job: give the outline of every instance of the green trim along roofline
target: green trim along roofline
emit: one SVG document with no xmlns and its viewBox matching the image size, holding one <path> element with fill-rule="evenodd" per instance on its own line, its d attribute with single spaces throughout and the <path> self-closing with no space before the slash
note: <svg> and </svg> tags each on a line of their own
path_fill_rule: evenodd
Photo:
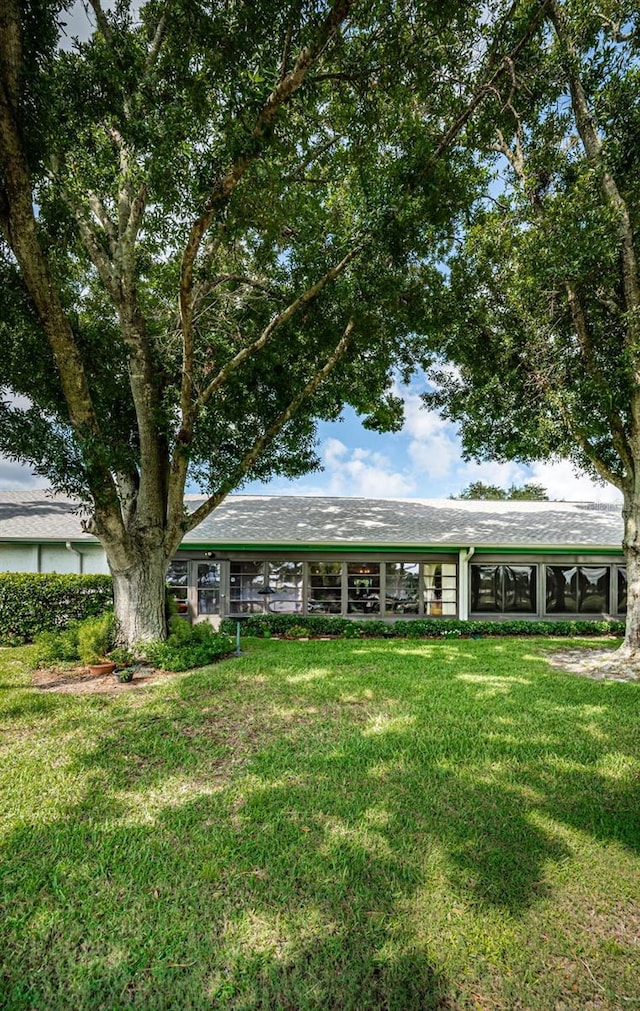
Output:
<svg viewBox="0 0 640 1011">
<path fill-rule="evenodd" d="M 320 553 L 355 553 L 370 552 L 379 553 L 452 554 L 473 549 L 473 554 L 505 554 L 524 553 L 532 555 L 554 554 L 559 555 L 588 554 L 592 555 L 623 556 L 623 550 L 606 545 L 599 546 L 579 544 L 559 547 L 555 545 L 531 546 L 527 544 L 494 545 L 446 544 L 428 546 L 409 544 L 370 544 L 350 541 L 327 544 L 313 544 L 296 542 L 286 543 L 234 542 L 222 543 L 200 542 L 181 542 L 179 552 L 228 551 L 238 551 Z M 64 546 L 67 542 L 82 548 L 89 546 L 101 547 L 100 542 L 93 537 L 68 539 L 69 538 L 36 540 L 22 537 L 3 537 L 0 543 L 51 546 Z"/>
<path fill-rule="evenodd" d="M 452 554 L 473 549 L 474 555 L 483 554 L 505 554 L 524 553 L 534 555 L 573 555 L 578 554 L 623 556 L 623 551 L 609 546 L 595 546 L 571 545 L 570 547 L 542 546 L 531 547 L 527 545 L 492 546 L 484 545 L 477 547 L 468 544 L 460 545 L 447 544 L 431 546 L 405 544 L 391 545 L 369 544 L 353 542 L 341 542 L 330 544 L 272 543 L 262 544 L 258 542 L 228 543 L 183 543 L 179 547 L 180 552 L 193 552 L 214 551 L 218 552 L 237 551 L 279 552 L 320 553 L 360 553 L 364 552 L 381 553 L 395 553 L 408 552 L 418 554 Z"/>
</svg>

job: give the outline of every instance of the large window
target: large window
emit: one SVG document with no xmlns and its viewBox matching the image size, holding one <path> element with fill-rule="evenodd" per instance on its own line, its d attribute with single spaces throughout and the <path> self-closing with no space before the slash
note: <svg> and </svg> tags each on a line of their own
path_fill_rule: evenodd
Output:
<svg viewBox="0 0 640 1011">
<path fill-rule="evenodd" d="M 269 598 L 269 611 L 279 613 L 296 613 L 302 610 L 303 563 L 292 561 L 270 562 L 268 585 L 274 591 Z"/>
<path fill-rule="evenodd" d="M 342 562 L 310 562 L 308 572 L 308 599 L 307 604 L 309 613 L 316 613 L 333 614 L 341 612 L 342 579 Z"/>
<path fill-rule="evenodd" d="M 546 613 L 605 613 L 609 611 L 610 571 L 608 566 L 546 566 Z"/>
<path fill-rule="evenodd" d="M 260 612 L 265 609 L 265 595 L 258 592 L 264 588 L 264 563 L 256 561 L 231 561 L 230 566 L 230 583 L 229 610 L 231 614 L 242 614 Z"/>
<path fill-rule="evenodd" d="M 188 604 L 188 569 L 189 563 L 185 560 L 174 560 L 169 565 L 166 577 L 166 582 L 169 589 L 169 593 L 174 599 L 176 603 L 176 607 L 179 614 L 188 614 L 189 609 Z"/>
<path fill-rule="evenodd" d="M 388 614 L 418 614 L 419 606 L 419 562 L 386 562 L 386 604 L 385 609 Z"/>
<path fill-rule="evenodd" d="M 197 614 L 218 614 L 220 610 L 220 563 L 198 562 L 197 567 Z"/>
<path fill-rule="evenodd" d="M 423 563 L 424 594 L 424 608 L 425 614 L 435 616 L 445 615 L 454 616 L 457 612 L 457 566 L 452 563 Z"/>
<path fill-rule="evenodd" d="M 347 563 L 347 614 L 378 614 L 380 610 L 380 563 Z"/>
<path fill-rule="evenodd" d="M 536 565 L 491 565 L 471 564 L 471 612 L 536 613 Z"/>
</svg>

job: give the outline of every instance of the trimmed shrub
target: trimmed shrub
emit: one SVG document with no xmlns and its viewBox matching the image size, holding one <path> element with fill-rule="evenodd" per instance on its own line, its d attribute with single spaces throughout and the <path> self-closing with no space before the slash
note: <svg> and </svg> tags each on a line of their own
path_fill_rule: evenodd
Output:
<svg viewBox="0 0 640 1011">
<path fill-rule="evenodd" d="M 78 636 L 79 622 L 72 621 L 66 629 L 59 632 L 45 631 L 38 634 L 35 639 L 35 662 L 42 665 L 72 663 L 79 661 Z"/>
<path fill-rule="evenodd" d="M 57 632 L 66 628 L 73 622 L 101 614 L 113 604 L 111 577 L 102 575 L 88 575 L 17 573 L 0 573 L 0 645 L 17 645 L 34 640 L 38 634 L 47 631 Z"/>
<path fill-rule="evenodd" d="M 182 671 L 205 666 L 233 652 L 236 644 L 230 635 L 217 633 L 210 624 L 204 622 L 192 626 L 181 618 L 172 619 L 170 635 L 167 640 L 145 643 L 143 649 L 147 661 L 162 669 L 170 671 Z"/>
<path fill-rule="evenodd" d="M 87 619 L 78 626 L 78 651 L 80 660 L 84 665 L 99 663 L 109 651 L 114 644 L 115 618 L 113 611 L 107 611 L 102 615 Z"/>
<path fill-rule="evenodd" d="M 505 621 L 460 621 L 456 619 L 429 618 L 421 619 L 402 619 L 387 622 L 380 619 L 359 620 L 332 616 L 287 614 L 283 615 L 251 615 L 241 618 L 241 634 L 262 637 L 267 630 L 272 634 L 296 638 L 300 633 L 296 631 L 302 627 L 307 636 L 333 636 L 347 638 L 450 638 L 464 636 L 501 636 L 574 637 L 604 635 L 624 635 L 625 626 L 623 621 L 603 619 L 597 620 L 536 621 L 524 619 Z M 231 635 L 235 632 L 237 619 L 230 617 L 221 622 L 221 631 Z"/>
<path fill-rule="evenodd" d="M 115 628 L 115 618 L 112 610 L 108 610 L 100 616 L 87 618 L 83 622 L 71 621 L 66 629 L 58 631 L 45 631 L 38 634 L 35 639 L 36 647 L 35 654 L 36 662 L 41 665 L 63 663 L 76 663 L 80 661 L 84 664 L 96 663 L 103 659 L 112 646 Z"/>
</svg>

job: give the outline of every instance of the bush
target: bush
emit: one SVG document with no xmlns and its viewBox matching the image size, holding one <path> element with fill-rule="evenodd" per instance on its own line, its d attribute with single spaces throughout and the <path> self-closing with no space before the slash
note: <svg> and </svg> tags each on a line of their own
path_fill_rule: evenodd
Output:
<svg viewBox="0 0 640 1011">
<path fill-rule="evenodd" d="M 0 645 L 16 645 L 34 641 L 39 634 L 46 631 L 57 632 L 88 617 L 101 614 L 113 604 L 111 577 L 101 575 L 73 575 L 18 573 L 0 573 Z"/>
<path fill-rule="evenodd" d="M 284 633 L 287 639 L 295 639 L 308 638 L 311 634 L 309 629 L 303 625 L 299 624 L 295 624 L 290 626 Z M 269 637 L 271 634 L 271 630 L 266 624 L 261 628 L 260 632 L 263 637 Z"/>
<path fill-rule="evenodd" d="M 172 619 L 170 635 L 167 640 L 147 643 L 141 649 L 149 662 L 162 669 L 172 671 L 182 671 L 204 666 L 232 653 L 235 647 L 234 641 L 230 635 L 217 633 L 210 624 L 204 622 L 192 626 L 181 618 Z"/>
<path fill-rule="evenodd" d="M 100 662 L 114 645 L 115 617 L 113 611 L 107 611 L 103 615 L 85 620 L 78 628 L 78 651 L 81 662 L 86 665 Z"/>
<path fill-rule="evenodd" d="M 135 664 L 135 657 L 133 652 L 125 647 L 120 646 L 110 650 L 109 655 L 109 660 L 115 663 L 120 668 L 128 668 Z"/>
<path fill-rule="evenodd" d="M 35 660 L 37 664 L 46 665 L 64 663 L 72 663 L 79 660 L 78 637 L 79 622 L 71 622 L 67 628 L 61 632 L 43 631 L 36 636 Z"/>
<path fill-rule="evenodd" d="M 335 636 L 345 638 L 452 638 L 463 636 L 535 636 L 539 637 L 558 636 L 567 637 L 605 635 L 624 635 L 624 621 L 610 620 L 582 620 L 548 621 L 520 619 L 508 621 L 462 621 L 446 618 L 402 619 L 387 622 L 380 619 L 359 620 L 336 616 L 286 614 L 288 615 L 252 615 L 241 618 L 241 631 L 243 635 L 265 636 L 265 632 L 294 638 L 300 635 L 299 628 L 308 636 Z M 235 633 L 236 619 L 230 617 L 221 622 L 221 631 L 230 635 Z"/>
<path fill-rule="evenodd" d="M 43 631 L 36 636 L 36 662 L 40 664 L 73 663 L 80 661 L 84 664 L 96 663 L 102 659 L 112 646 L 115 626 L 115 618 L 111 610 L 98 617 L 91 617 L 82 622 L 72 621 L 67 628 L 60 631 Z"/>
</svg>

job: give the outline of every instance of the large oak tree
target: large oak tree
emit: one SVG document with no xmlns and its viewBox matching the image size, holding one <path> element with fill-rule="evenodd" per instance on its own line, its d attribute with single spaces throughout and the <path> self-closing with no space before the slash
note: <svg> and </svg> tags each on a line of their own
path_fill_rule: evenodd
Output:
<svg viewBox="0 0 640 1011">
<path fill-rule="evenodd" d="M 510 17 L 517 36 L 519 19 L 537 17 L 538 25 L 477 119 L 476 143 L 486 162 L 492 157 L 499 177 L 473 214 L 461 248 L 453 261 L 440 321 L 442 355 L 459 367 L 434 374 L 440 388 L 428 400 L 460 423 L 465 451 L 474 458 L 534 460 L 560 455 L 621 490 L 624 501 L 624 546 L 627 574 L 627 626 L 624 652 L 635 657 L 640 649 L 640 279 L 637 266 L 640 219 L 640 15 L 637 4 L 619 0 L 540 0 L 513 5 Z"/>
<path fill-rule="evenodd" d="M 4 0 L 0 8 L 0 258 L 2 358 L 0 366 L 0 451 L 27 463 L 84 506 L 86 528 L 102 541 L 113 577 L 116 609 L 123 642 L 159 637 L 165 633 L 164 580 L 167 565 L 184 535 L 245 480 L 303 473 L 316 467 L 315 420 L 336 418 L 347 402 L 375 429 L 399 426 L 402 406 L 390 393 L 393 373 L 408 374 L 424 356 L 415 321 L 425 315 L 426 279 L 449 243 L 456 212 L 466 201 L 477 170 L 471 155 L 452 143 L 494 78 L 509 65 L 498 50 L 479 43 L 475 19 L 482 4 L 401 0 L 149 0 L 145 3 L 86 4 L 94 26 L 88 41 L 74 41 L 61 0 Z M 182 498 L 189 479 L 208 495 L 196 512 L 186 514 Z M 474 98 L 473 83 L 480 64 L 488 86 Z"/>
</svg>

